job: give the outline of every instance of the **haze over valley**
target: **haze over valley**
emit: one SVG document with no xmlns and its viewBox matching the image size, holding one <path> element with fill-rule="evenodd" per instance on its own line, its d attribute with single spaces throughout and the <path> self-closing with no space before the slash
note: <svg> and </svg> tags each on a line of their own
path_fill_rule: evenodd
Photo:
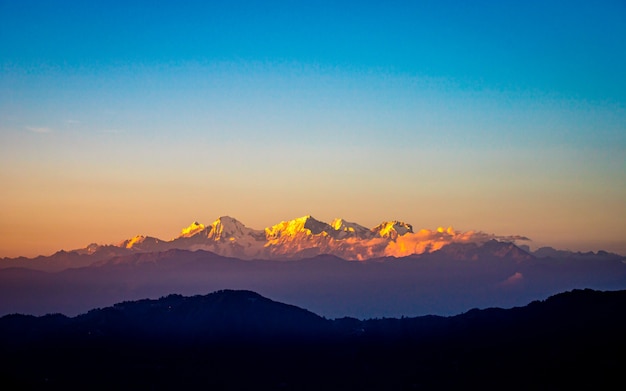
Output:
<svg viewBox="0 0 626 391">
<path fill-rule="evenodd" d="M 472 231 L 459 233 L 451 227 L 416 231 L 411 224 L 399 221 L 385 221 L 371 228 L 340 219 L 327 223 L 308 216 L 281 222 L 263 230 L 249 228 L 234 218 L 223 216 L 208 225 L 196 222 L 182 229 L 177 237 L 167 240 L 139 235 L 114 244 L 92 244 L 83 248 L 32 258 L 5 258 L 0 260 L 0 315 L 14 312 L 34 314 L 59 313 L 76 315 L 95 307 L 112 305 L 119 301 L 161 297 L 172 293 L 192 295 L 223 289 L 248 289 L 281 301 L 292 303 L 329 317 L 352 316 L 360 318 L 435 314 L 452 315 L 472 308 L 496 306 L 508 308 L 567 290 L 589 288 L 607 290 L 626 289 L 626 264 L 623 256 L 605 251 L 582 253 L 543 247 L 531 252 L 528 238 L 521 236 L 501 236 Z"/>
</svg>

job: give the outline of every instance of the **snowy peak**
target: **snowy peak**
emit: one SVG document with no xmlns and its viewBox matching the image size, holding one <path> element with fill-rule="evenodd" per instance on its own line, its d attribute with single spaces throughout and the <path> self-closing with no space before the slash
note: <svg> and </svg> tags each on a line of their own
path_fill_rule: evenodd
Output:
<svg viewBox="0 0 626 391">
<path fill-rule="evenodd" d="M 164 242 L 156 238 L 142 235 L 138 235 L 130 239 L 125 240 L 117 245 L 119 247 L 128 249 L 144 251 L 151 251 L 156 249 L 156 245 L 157 246 Z"/>
<path fill-rule="evenodd" d="M 190 226 L 187 227 L 182 229 L 180 234 L 179 237 L 190 237 L 205 229 L 205 225 L 197 222 L 193 222 Z"/>
<path fill-rule="evenodd" d="M 308 236 L 322 236 L 337 239 L 344 239 L 352 237 L 363 239 L 374 237 L 371 230 L 361 225 L 338 218 L 334 220 L 330 224 L 320 221 L 309 215 L 289 221 L 285 221 L 265 229 L 267 239 L 270 240 L 288 237 L 292 238 L 303 235 Z"/>
<path fill-rule="evenodd" d="M 289 221 L 284 221 L 271 227 L 265 228 L 266 237 L 268 240 L 277 239 L 284 237 L 294 237 L 302 235 L 310 236 L 311 235 L 329 234 L 333 229 L 331 226 L 314 218 L 309 215 Z"/>
<path fill-rule="evenodd" d="M 413 233 L 413 228 L 411 224 L 406 223 L 399 221 L 393 220 L 395 221 L 384 222 L 373 228 L 372 231 L 378 236 L 384 238 L 388 238 L 392 240 L 396 240 L 398 236 L 404 235 L 408 233 Z"/>
<path fill-rule="evenodd" d="M 134 237 L 126 240 L 117 245 L 120 247 L 127 248 L 129 249 L 132 248 L 136 245 L 143 243 L 146 237 L 142 235 L 138 235 Z"/>
<path fill-rule="evenodd" d="M 355 237 L 363 239 L 373 237 L 373 234 L 371 230 L 357 223 L 349 222 L 343 219 L 337 218 L 332 221 L 330 225 L 336 232 L 336 238 L 341 239 L 351 237 Z"/>
<path fill-rule="evenodd" d="M 175 248 L 194 251 L 199 250 L 209 251 L 217 253 L 221 255 L 248 259 L 258 257 L 263 257 L 262 251 L 265 244 L 265 235 L 263 231 L 249 228 L 239 221 L 229 216 L 221 216 L 208 226 L 198 223 L 194 223 L 189 227 L 183 230 L 184 234 L 168 243 L 167 249 Z"/>
<path fill-rule="evenodd" d="M 229 216 L 222 216 L 213 222 L 210 227 L 207 238 L 216 241 L 236 241 L 243 238 L 250 237 L 257 239 L 263 239 L 263 231 L 255 230 L 247 227 L 239 221 Z"/>
</svg>

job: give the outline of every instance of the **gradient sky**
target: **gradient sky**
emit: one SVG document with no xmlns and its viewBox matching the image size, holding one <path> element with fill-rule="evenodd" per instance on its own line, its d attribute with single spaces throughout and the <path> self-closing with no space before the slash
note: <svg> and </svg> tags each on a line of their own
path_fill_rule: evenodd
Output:
<svg viewBox="0 0 626 391">
<path fill-rule="evenodd" d="M 371 227 L 387 219 L 405 220 L 419 229 L 453 225 L 458 231 L 474 229 L 502 235 L 517 234 L 532 238 L 531 247 L 547 245 L 574 250 L 608 250 L 626 254 L 626 3 L 622 1 L 474 1 L 296 2 L 250 1 L 0 1 L 0 256 L 35 255 L 82 247 L 92 242 L 113 243 L 140 233 L 169 239 L 194 220 L 208 224 L 220 215 L 234 216 L 250 227 L 260 228 L 307 214 L 326 221 L 339 216 Z"/>
</svg>

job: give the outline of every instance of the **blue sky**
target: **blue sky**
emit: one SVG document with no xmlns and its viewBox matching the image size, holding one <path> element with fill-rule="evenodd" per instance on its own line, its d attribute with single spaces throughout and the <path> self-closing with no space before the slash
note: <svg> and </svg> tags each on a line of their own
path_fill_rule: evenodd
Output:
<svg viewBox="0 0 626 391">
<path fill-rule="evenodd" d="M 547 244 L 581 250 L 605 248 L 626 253 L 626 11 L 624 2 L 429 2 L 141 2 L 0 1 L 0 177 L 7 185 L 0 193 L 1 256 L 38 253 L 118 240 L 140 233 L 169 238 L 193 220 L 209 221 L 227 213 L 256 228 L 306 214 L 327 220 L 338 216 L 372 226 L 384 219 L 403 219 L 425 229 L 441 225 L 532 237 L 534 246 Z M 46 234 L 46 245 L 28 238 L 34 221 Z"/>
</svg>

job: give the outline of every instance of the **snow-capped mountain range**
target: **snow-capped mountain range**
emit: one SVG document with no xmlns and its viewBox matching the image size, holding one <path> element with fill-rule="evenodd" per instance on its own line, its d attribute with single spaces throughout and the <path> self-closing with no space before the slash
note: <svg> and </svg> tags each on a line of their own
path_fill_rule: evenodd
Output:
<svg viewBox="0 0 626 391">
<path fill-rule="evenodd" d="M 415 232 L 412 225 L 401 221 L 386 221 L 372 228 L 341 219 L 335 219 L 329 224 L 308 215 L 295 219 L 281 222 L 263 230 L 249 228 L 236 219 L 228 216 L 221 216 L 208 226 L 196 221 L 181 230 L 178 236 L 169 241 L 153 237 L 140 235 L 123 241 L 115 245 L 102 245 L 92 244 L 85 248 L 73 251 L 85 254 L 91 254 L 104 251 L 115 252 L 156 252 L 174 249 L 211 251 L 220 255 L 248 259 L 289 259 L 309 257 L 321 254 L 330 254 L 349 260 L 363 260 L 391 256 L 398 257 L 433 252 L 451 243 L 484 243 L 490 240 L 513 242 L 517 240 L 529 240 L 524 237 L 500 237 L 480 232 L 457 232 L 452 227 L 433 230 L 423 229 Z"/>
</svg>

